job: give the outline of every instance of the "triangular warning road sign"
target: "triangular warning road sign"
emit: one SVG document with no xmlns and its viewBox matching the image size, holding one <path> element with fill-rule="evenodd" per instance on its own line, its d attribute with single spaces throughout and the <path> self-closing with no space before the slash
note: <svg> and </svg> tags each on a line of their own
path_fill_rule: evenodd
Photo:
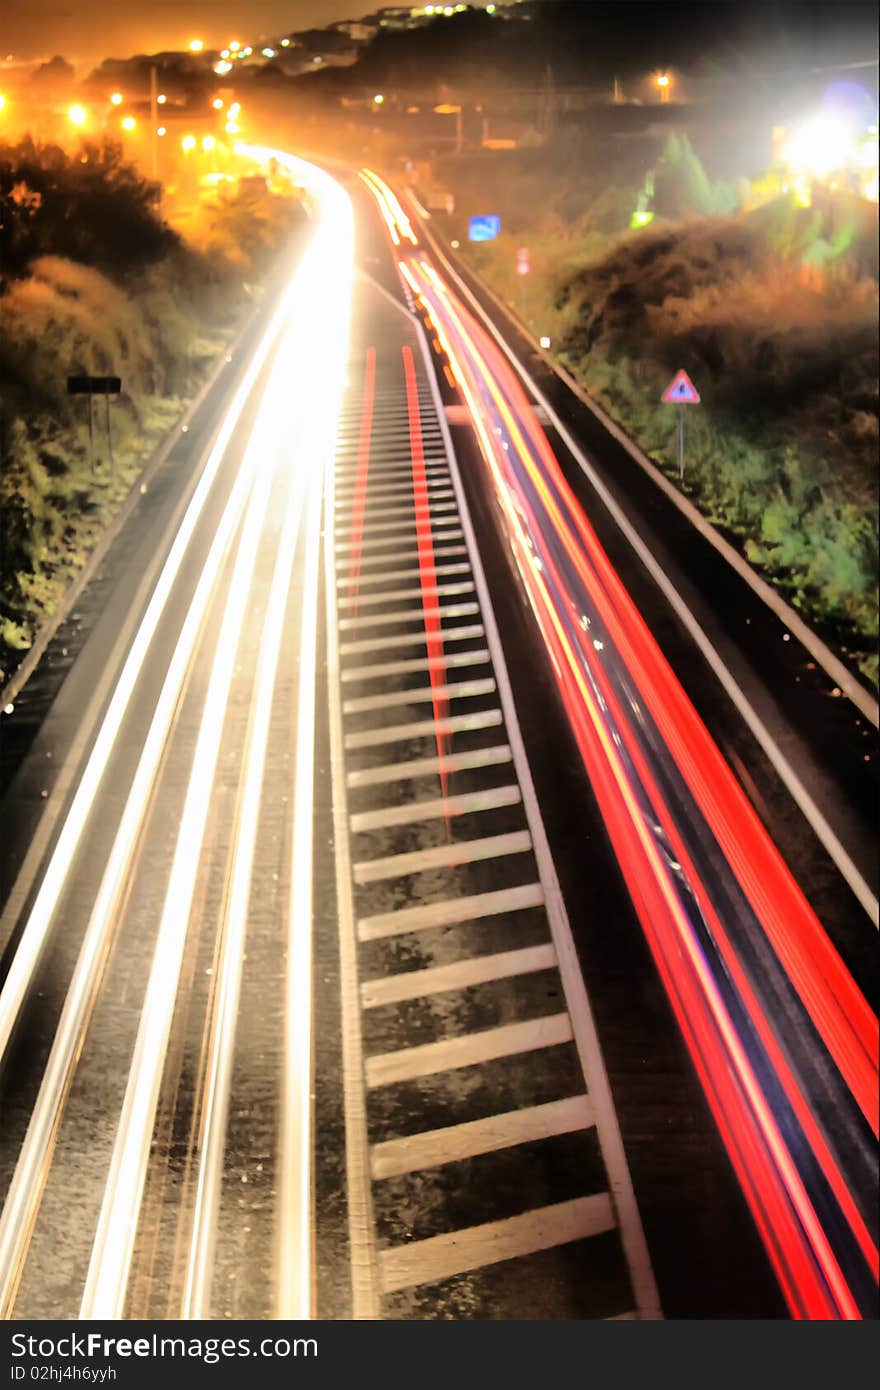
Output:
<svg viewBox="0 0 880 1390">
<path fill-rule="evenodd" d="M 679 370 L 662 395 L 662 401 L 667 403 L 688 404 L 700 403 L 700 396 L 685 370 Z"/>
</svg>

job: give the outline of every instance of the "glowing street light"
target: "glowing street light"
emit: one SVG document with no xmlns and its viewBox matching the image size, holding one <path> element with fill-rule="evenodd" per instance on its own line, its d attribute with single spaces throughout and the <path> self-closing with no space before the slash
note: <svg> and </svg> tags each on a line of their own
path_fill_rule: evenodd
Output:
<svg viewBox="0 0 880 1390">
<path fill-rule="evenodd" d="M 204 42 L 200 39 L 192 39 L 189 44 L 189 50 L 194 53 L 201 53 L 204 48 Z"/>
<path fill-rule="evenodd" d="M 113 92 L 110 97 L 110 103 L 114 106 L 118 106 L 122 104 L 124 98 L 122 93 L 118 92 Z"/>
<path fill-rule="evenodd" d="M 835 116 L 822 113 L 809 120 L 794 132 L 781 151 L 781 160 L 792 173 L 811 176 L 822 179 L 846 166 L 852 157 L 854 145 L 853 137 L 845 122 Z"/>
<path fill-rule="evenodd" d="M 71 123 L 76 127 L 83 127 L 87 120 L 87 111 L 81 104 L 73 104 L 68 111 L 68 117 Z"/>
<path fill-rule="evenodd" d="M 129 115 L 122 119 L 121 126 L 124 131 L 129 132 L 133 131 L 136 127 L 136 120 L 133 116 Z"/>
<path fill-rule="evenodd" d="M 232 63 L 226 59 L 222 59 L 214 65 L 214 72 L 221 76 L 228 74 L 232 69 Z"/>
<path fill-rule="evenodd" d="M 229 134 L 239 134 L 241 127 L 235 120 L 228 120 L 225 125 L 225 131 Z"/>
<path fill-rule="evenodd" d="M 672 82 L 671 76 L 665 72 L 659 73 L 655 76 L 655 84 L 659 90 L 661 103 L 667 103 L 669 99 Z"/>
<path fill-rule="evenodd" d="M 228 112 L 229 118 L 233 120 L 237 119 L 240 113 L 241 107 L 240 103 L 236 101 L 230 104 Z"/>
<path fill-rule="evenodd" d="M 378 93 L 373 96 L 373 103 L 378 106 L 383 104 L 385 99 L 383 94 Z"/>
<path fill-rule="evenodd" d="M 158 105 L 162 105 L 166 104 L 167 100 L 167 95 L 163 93 L 158 94 L 156 99 Z"/>
<path fill-rule="evenodd" d="M 184 152 L 191 152 L 196 146 L 197 141 L 195 136 L 191 134 L 187 134 L 182 138 L 181 145 Z"/>
<path fill-rule="evenodd" d="M 230 42 L 229 47 L 230 51 L 234 53 L 238 52 L 241 47 L 240 41 L 234 40 Z"/>
<path fill-rule="evenodd" d="M 203 138 L 202 143 L 202 150 L 206 153 L 210 153 L 216 146 L 216 138 L 212 135 L 208 135 Z"/>
<path fill-rule="evenodd" d="M 224 105 L 223 98 L 217 97 L 212 101 L 212 105 L 213 109 L 218 111 L 223 109 Z"/>
<path fill-rule="evenodd" d="M 159 137 L 163 137 L 167 134 L 167 130 L 165 126 L 159 126 L 156 133 Z"/>
</svg>

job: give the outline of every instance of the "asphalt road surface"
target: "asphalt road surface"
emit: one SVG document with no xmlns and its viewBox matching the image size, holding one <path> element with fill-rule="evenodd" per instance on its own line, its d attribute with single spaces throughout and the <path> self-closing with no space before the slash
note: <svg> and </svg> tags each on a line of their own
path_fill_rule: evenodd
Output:
<svg viewBox="0 0 880 1390">
<path fill-rule="evenodd" d="M 809 899 L 839 951 L 818 994 L 810 956 L 764 935 L 753 901 L 704 842 L 711 817 L 658 739 L 660 704 L 635 744 L 622 721 L 606 742 L 620 794 L 655 787 L 653 808 L 680 805 L 681 853 L 656 863 L 657 882 L 694 860 L 730 935 L 698 940 L 700 962 L 716 949 L 736 987 L 703 1025 L 687 964 L 671 982 L 662 939 L 645 929 L 650 845 L 621 854 L 626 833 L 560 680 L 571 639 L 542 628 L 543 579 L 567 593 L 562 549 L 539 551 L 536 419 L 465 317 L 465 291 L 437 257 L 423 270 L 426 239 L 384 184 L 291 164 L 310 196 L 314 236 L 279 278 L 224 371 L 155 475 L 3 724 L 4 806 L 0 1105 L 0 1304 L 6 1317 L 773 1318 L 870 1314 L 873 1169 L 857 1008 L 843 1027 L 839 1004 L 868 994 L 875 929 L 661 593 L 590 493 L 574 457 L 546 420 L 553 451 L 648 624 L 807 895 L 790 912 L 815 948 Z M 777 699 L 770 724 L 798 766 L 863 875 L 873 736 L 835 701 L 840 756 L 831 778 L 831 734 L 810 741 L 809 713 Z M 730 1053 L 741 1066 L 727 1124 L 713 1067 L 724 1015 L 739 1022 Z M 758 1146 L 747 1163 L 741 1144 L 776 1133 L 806 1153 L 796 1171 Z M 525 460 L 518 505 L 503 506 L 502 451 Z M 631 678 L 610 666 L 594 680 L 610 718 Z M 733 590 L 713 617 L 709 577 L 699 610 L 712 639 L 730 620 Z M 592 619 L 608 638 L 626 608 L 621 597 Z M 533 536 L 533 574 L 518 551 L 520 525 Z M 661 516 L 641 483 L 627 506 Z M 715 912 L 692 890 L 701 933 Z M 770 853 L 740 807 L 756 857 Z M 771 686 L 776 675 L 764 639 L 758 663 Z M 746 1094 L 753 1072 L 775 1109 Z M 606 440 L 619 496 L 625 482 Z"/>
</svg>

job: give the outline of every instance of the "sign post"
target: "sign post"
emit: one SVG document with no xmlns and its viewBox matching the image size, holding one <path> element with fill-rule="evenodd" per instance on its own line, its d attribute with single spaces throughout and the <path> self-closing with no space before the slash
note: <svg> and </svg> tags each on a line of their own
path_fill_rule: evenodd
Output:
<svg viewBox="0 0 880 1390">
<path fill-rule="evenodd" d="M 67 377 L 67 389 L 69 395 L 80 395 L 84 394 L 88 396 L 89 443 L 92 470 L 95 471 L 96 465 L 94 443 L 93 396 L 97 394 L 105 396 L 107 440 L 110 466 L 114 464 L 109 404 L 111 395 L 119 395 L 122 388 L 121 378 L 113 376 L 92 376 L 82 375 Z"/>
<path fill-rule="evenodd" d="M 684 446 L 685 440 L 684 405 L 700 404 L 700 396 L 687 373 L 682 369 L 677 373 L 663 393 L 661 399 L 665 403 L 676 404 L 678 408 L 678 455 L 680 479 L 683 483 L 684 475 Z"/>
<path fill-rule="evenodd" d="M 526 276 L 530 273 L 530 253 L 528 247 L 519 247 L 517 251 L 516 269 L 520 278 L 520 293 L 521 316 L 524 322 L 527 316 Z"/>
<path fill-rule="evenodd" d="M 468 226 L 468 240 L 475 242 L 484 242 L 496 239 L 499 234 L 501 226 L 500 214 L 485 214 L 470 216 Z"/>
</svg>

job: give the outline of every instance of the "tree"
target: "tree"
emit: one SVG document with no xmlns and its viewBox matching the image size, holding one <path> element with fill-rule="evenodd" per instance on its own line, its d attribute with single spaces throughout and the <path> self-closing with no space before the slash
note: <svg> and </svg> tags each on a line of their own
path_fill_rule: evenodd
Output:
<svg viewBox="0 0 880 1390">
<path fill-rule="evenodd" d="M 60 55 L 56 55 L 50 60 L 39 64 L 32 74 L 30 79 L 32 84 L 42 89 L 53 88 L 59 90 L 66 90 L 72 87 L 75 81 L 75 71 L 71 64 Z"/>
</svg>

